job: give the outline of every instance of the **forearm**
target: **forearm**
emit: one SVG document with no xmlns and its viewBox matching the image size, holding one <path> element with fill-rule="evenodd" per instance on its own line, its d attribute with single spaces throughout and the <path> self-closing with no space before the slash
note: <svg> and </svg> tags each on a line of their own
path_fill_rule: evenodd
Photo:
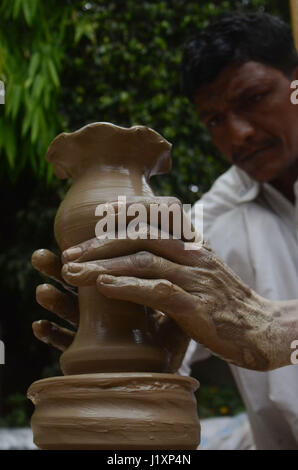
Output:
<svg viewBox="0 0 298 470">
<path fill-rule="evenodd" d="M 292 364 L 291 360 L 291 356 L 293 352 L 293 342 L 298 340 L 298 300 L 291 300 L 287 301 L 279 301 L 271 302 L 272 316 L 274 320 L 270 341 L 272 350 L 272 368 L 276 368 Z"/>
<path fill-rule="evenodd" d="M 291 356 L 293 352 L 293 341 L 298 340 L 298 300 L 277 302 L 265 299 L 250 290 L 250 294 L 241 298 L 232 296 L 224 307 L 209 310 L 209 315 L 203 319 L 200 311 L 197 311 L 197 318 L 193 316 L 187 332 L 192 333 L 190 336 L 208 348 L 216 355 L 238 366 L 254 370 L 265 371 L 274 369 L 291 364 Z M 187 322 L 185 320 L 180 323 L 185 327 Z"/>
</svg>

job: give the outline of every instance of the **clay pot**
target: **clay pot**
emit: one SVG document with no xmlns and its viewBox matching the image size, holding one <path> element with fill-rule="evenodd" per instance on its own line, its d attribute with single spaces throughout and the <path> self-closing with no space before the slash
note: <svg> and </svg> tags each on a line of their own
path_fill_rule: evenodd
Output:
<svg viewBox="0 0 298 470">
<path fill-rule="evenodd" d="M 72 185 L 60 206 L 55 219 L 55 236 L 61 251 L 95 237 L 95 226 L 99 219 L 95 215 L 95 210 L 98 204 L 117 200 L 119 196 L 154 196 L 147 180 L 153 175 L 169 172 L 171 165 L 171 144 L 154 131 L 144 126 L 137 126 L 127 129 L 107 123 L 93 123 L 71 134 L 61 133 L 49 147 L 46 158 L 53 164 L 55 173 L 60 178 L 72 177 Z M 95 286 L 87 286 L 78 288 L 80 315 L 79 328 L 72 345 L 61 357 L 60 365 L 64 374 L 73 374 L 103 372 L 136 371 L 163 372 L 166 368 L 168 360 L 166 351 L 156 344 L 149 331 L 147 312 L 144 307 L 127 302 L 108 299 L 100 294 Z"/>
<path fill-rule="evenodd" d="M 129 302 L 110 300 L 100 294 L 95 286 L 78 288 L 80 316 L 79 327 L 72 345 L 61 357 L 62 372 L 67 376 L 46 379 L 33 383 L 28 391 L 28 396 L 36 406 L 31 423 L 34 434 L 34 442 L 42 449 L 196 449 L 200 439 L 200 430 L 194 393 L 198 386 L 197 380 L 175 374 L 163 374 L 169 359 L 165 350 L 156 343 L 150 332 L 146 308 Z M 127 129 L 104 123 L 97 123 L 86 126 L 75 133 L 58 135 L 49 148 L 46 159 L 53 163 L 56 175 L 61 178 L 71 177 L 73 183 L 58 211 L 55 222 L 55 234 L 59 247 L 63 250 L 95 237 L 95 226 L 98 220 L 94 213 L 98 204 L 117 200 L 117 196 L 153 196 L 148 181 L 151 175 L 168 172 L 171 166 L 170 153 L 171 145 L 157 133 L 143 126 L 137 126 Z M 121 255 L 111 252 L 108 257 Z"/>
</svg>

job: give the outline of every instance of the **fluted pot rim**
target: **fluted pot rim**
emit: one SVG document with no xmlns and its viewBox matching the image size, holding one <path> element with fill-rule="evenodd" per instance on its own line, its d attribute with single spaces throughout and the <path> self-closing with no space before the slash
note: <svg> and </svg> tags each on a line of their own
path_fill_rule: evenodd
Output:
<svg viewBox="0 0 298 470">
<path fill-rule="evenodd" d="M 143 125 L 136 125 L 129 128 L 123 127 L 107 122 L 95 122 L 86 125 L 76 131 L 68 133 L 64 132 L 59 134 L 51 143 L 46 154 L 46 160 L 53 164 L 55 174 L 58 178 L 63 179 L 80 175 L 87 168 L 91 166 L 131 167 L 138 168 L 148 179 L 154 175 L 168 173 L 171 168 L 171 144 L 155 130 Z"/>
</svg>

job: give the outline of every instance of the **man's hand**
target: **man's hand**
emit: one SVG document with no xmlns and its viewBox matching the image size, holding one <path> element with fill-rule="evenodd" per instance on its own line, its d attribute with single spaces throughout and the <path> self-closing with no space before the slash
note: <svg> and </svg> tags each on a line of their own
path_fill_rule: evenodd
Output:
<svg viewBox="0 0 298 470">
<path fill-rule="evenodd" d="M 62 275 L 66 282 L 74 286 L 81 286 L 96 283 L 100 292 L 107 297 L 134 302 L 163 312 L 177 324 L 186 335 L 193 338 L 222 358 L 237 365 L 251 369 L 266 370 L 285 364 L 285 356 L 280 354 L 280 348 L 275 349 L 270 338 L 276 337 L 279 326 L 277 322 L 278 312 L 273 312 L 272 303 L 262 298 L 246 286 L 241 281 L 205 244 L 201 244 L 198 250 L 186 250 L 186 242 L 172 238 L 168 240 L 154 239 L 109 239 L 101 240 L 94 238 L 65 251 L 62 255 L 63 268 Z M 143 200 L 145 206 L 156 201 Z M 149 225 L 143 229 L 150 235 Z"/>
<path fill-rule="evenodd" d="M 77 327 L 79 317 L 77 297 L 74 291 L 67 294 L 59 290 L 50 284 L 42 284 L 37 287 L 36 292 L 36 300 L 40 305 L 69 323 L 74 327 Z M 58 349 L 62 352 L 71 345 L 75 333 L 69 329 L 63 328 L 55 323 L 43 320 L 32 323 L 33 332 L 37 339 Z M 32 256 L 32 264 L 38 271 L 59 283 L 68 290 L 68 287 L 61 276 L 61 271 L 62 265 L 59 257 L 48 250 L 41 249 L 34 252 Z"/>
<path fill-rule="evenodd" d="M 172 319 L 164 315 L 160 312 L 148 308 L 148 317 L 150 321 L 150 331 L 160 345 L 168 351 L 169 357 L 169 362 L 167 372 L 176 372 L 179 368 L 183 360 L 189 341 L 189 339 Z M 69 323 L 74 327 L 78 326 L 79 317 L 78 304 L 75 292 L 67 294 L 60 291 L 50 284 L 42 284 L 37 287 L 36 292 L 36 301 L 43 307 Z M 37 339 L 58 349 L 63 352 L 70 346 L 74 338 L 75 333 L 69 329 L 63 328 L 55 323 L 45 320 L 33 322 L 32 326 L 34 334 Z M 66 284 L 61 276 L 61 271 L 62 265 L 60 260 L 56 255 L 45 249 L 41 249 L 34 252 L 32 258 L 32 265 L 43 274 L 60 283 L 65 289 L 70 290 L 68 285 Z"/>
</svg>

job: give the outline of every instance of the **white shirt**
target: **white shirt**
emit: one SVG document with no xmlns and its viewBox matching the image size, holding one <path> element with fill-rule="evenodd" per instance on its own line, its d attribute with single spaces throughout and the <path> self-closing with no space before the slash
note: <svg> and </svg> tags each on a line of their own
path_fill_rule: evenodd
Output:
<svg viewBox="0 0 298 470">
<path fill-rule="evenodd" d="M 212 248 L 232 269 L 248 285 L 263 297 L 273 300 L 289 300 L 298 298 L 298 180 L 295 185 L 296 205 L 292 205 L 285 197 L 269 184 L 259 184 L 237 167 L 233 167 L 216 180 L 210 191 L 206 193 L 198 203 L 203 203 L 204 217 L 204 238 Z M 298 449 L 298 364 L 267 372 L 253 371 L 230 365 L 234 377 L 246 406 L 257 449 Z M 191 363 L 202 358 L 202 346 L 192 340 L 179 373 L 189 373 Z M 289 357 L 292 352 L 289 344 Z"/>
</svg>

